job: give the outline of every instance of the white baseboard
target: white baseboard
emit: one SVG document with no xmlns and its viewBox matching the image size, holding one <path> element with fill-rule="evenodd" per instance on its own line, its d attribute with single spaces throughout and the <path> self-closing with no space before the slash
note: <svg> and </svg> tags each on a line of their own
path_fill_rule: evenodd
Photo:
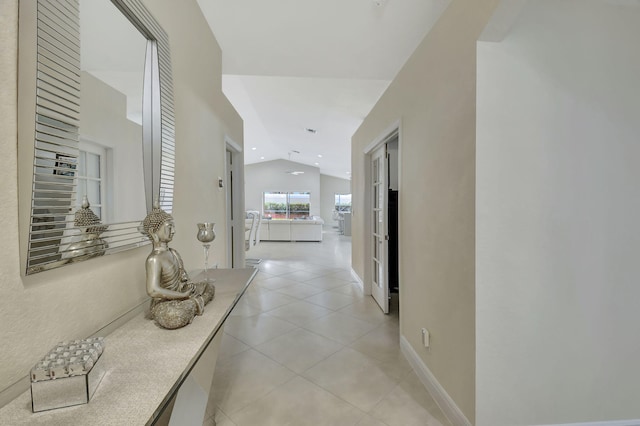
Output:
<svg viewBox="0 0 640 426">
<path fill-rule="evenodd" d="M 538 426 L 640 426 L 640 419 L 636 419 L 634 420 L 628 420 L 606 421 L 591 422 L 573 423 L 554 424 L 542 425 Z"/>
<path fill-rule="evenodd" d="M 400 335 L 400 346 L 403 354 L 416 373 L 419 379 L 450 422 L 454 426 L 471 426 L 471 423 L 462 412 L 421 359 L 405 337 Z M 536 425 L 537 426 L 640 426 L 640 419 L 633 419 L 629 420 L 621 420 L 590 422 L 554 424 Z"/>
<path fill-rule="evenodd" d="M 358 284 L 360 288 L 363 292 L 364 294 L 364 284 L 363 282 L 353 268 L 351 268 L 351 274 Z"/>
<path fill-rule="evenodd" d="M 417 375 L 419 379 L 450 422 L 454 426 L 471 426 L 471 423 L 437 380 L 415 351 L 406 338 L 401 335 L 400 340 L 401 351 Z"/>
</svg>

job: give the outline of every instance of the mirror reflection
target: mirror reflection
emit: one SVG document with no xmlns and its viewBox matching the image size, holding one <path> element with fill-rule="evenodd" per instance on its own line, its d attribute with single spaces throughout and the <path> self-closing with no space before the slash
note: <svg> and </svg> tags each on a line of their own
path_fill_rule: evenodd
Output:
<svg viewBox="0 0 640 426">
<path fill-rule="evenodd" d="M 143 129 L 142 125 L 145 60 L 148 41 L 110 0 L 79 0 L 77 9 L 53 3 L 45 5 L 47 15 L 55 18 L 49 22 L 39 23 L 38 43 L 44 47 L 42 57 L 38 59 L 38 101 L 47 106 L 49 113 L 37 115 L 33 199 L 27 275 L 122 249 L 148 243 L 136 229 L 146 212 L 143 160 Z M 76 13 L 80 25 L 75 37 L 71 23 Z M 60 99 L 46 104 L 47 99 Z"/>
<path fill-rule="evenodd" d="M 142 135 L 142 103 L 145 57 L 147 40 L 110 1 L 80 0 L 81 75 L 80 128 L 78 164 L 75 178 L 76 192 L 75 208 L 80 208 L 85 195 L 94 213 L 105 223 L 113 223 L 140 220 L 146 215 L 144 189 Z"/>
</svg>

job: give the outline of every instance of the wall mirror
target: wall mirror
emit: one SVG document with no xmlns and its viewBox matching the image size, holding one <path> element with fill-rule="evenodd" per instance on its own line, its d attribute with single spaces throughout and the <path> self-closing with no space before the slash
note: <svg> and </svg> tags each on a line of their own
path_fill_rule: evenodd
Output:
<svg viewBox="0 0 640 426">
<path fill-rule="evenodd" d="M 139 231 L 139 224 L 151 207 L 154 198 L 158 198 L 164 210 L 171 212 L 173 202 L 174 136 L 174 118 L 169 47 L 167 35 L 139 0 L 38 0 L 34 2 L 20 2 L 20 45 L 19 120 L 20 207 L 26 251 L 24 270 L 27 275 L 132 248 L 149 243 Z"/>
</svg>

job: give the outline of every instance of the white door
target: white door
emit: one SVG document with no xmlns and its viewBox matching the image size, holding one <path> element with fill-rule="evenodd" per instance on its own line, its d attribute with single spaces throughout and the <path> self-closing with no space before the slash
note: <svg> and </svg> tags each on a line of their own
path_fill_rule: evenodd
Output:
<svg viewBox="0 0 640 426">
<path fill-rule="evenodd" d="M 371 287 L 373 296 L 385 314 L 389 312 L 389 295 L 387 271 L 387 255 L 388 245 L 387 218 L 388 174 L 386 144 L 383 144 L 373 152 L 371 156 L 371 192 L 372 207 L 371 211 L 372 217 L 372 259 L 371 263 L 372 271 L 372 283 Z"/>
</svg>

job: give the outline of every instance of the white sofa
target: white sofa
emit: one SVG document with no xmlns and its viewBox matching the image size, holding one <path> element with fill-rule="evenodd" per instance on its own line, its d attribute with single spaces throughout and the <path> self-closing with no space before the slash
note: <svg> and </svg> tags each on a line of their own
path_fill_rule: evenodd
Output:
<svg viewBox="0 0 640 426">
<path fill-rule="evenodd" d="M 320 217 L 314 217 L 310 219 L 262 219 L 260 230 L 260 240 L 269 241 L 322 241 L 322 229 L 324 222 Z M 247 225 L 250 226 L 250 220 L 247 220 Z"/>
</svg>

